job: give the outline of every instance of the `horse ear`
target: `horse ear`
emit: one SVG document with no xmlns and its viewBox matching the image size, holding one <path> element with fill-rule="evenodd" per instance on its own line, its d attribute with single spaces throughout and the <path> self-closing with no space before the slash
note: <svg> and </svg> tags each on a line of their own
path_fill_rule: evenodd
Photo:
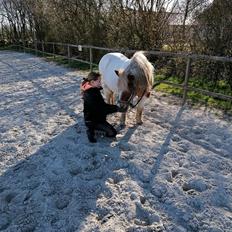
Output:
<svg viewBox="0 0 232 232">
<path fill-rule="evenodd" d="M 116 75 L 119 76 L 119 70 L 115 70 Z"/>
<path fill-rule="evenodd" d="M 119 77 L 121 77 L 123 73 L 123 69 L 118 69 L 120 70 L 115 70 L 116 75 Z"/>
</svg>

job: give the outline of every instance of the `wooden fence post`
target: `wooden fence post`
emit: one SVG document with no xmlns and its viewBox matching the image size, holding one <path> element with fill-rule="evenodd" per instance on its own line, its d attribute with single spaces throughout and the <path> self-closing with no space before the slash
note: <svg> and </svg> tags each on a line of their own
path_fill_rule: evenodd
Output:
<svg viewBox="0 0 232 232">
<path fill-rule="evenodd" d="M 93 58 L 92 49 L 90 46 L 90 71 L 94 70 L 93 69 Z"/>
<path fill-rule="evenodd" d="M 191 63 L 191 58 L 188 58 L 185 72 L 185 79 L 183 85 L 183 92 L 184 90 L 183 95 L 183 100 L 182 104 L 184 105 L 186 102 L 188 89 L 188 85 L 189 75 Z"/>
<path fill-rule="evenodd" d="M 54 59 L 55 57 L 55 45 L 53 41 L 52 46 L 53 51 L 52 49 L 53 57 Z"/>
<path fill-rule="evenodd" d="M 35 48 L 36 56 L 38 55 L 38 49 L 37 40 L 35 40 L 34 43 Z"/>
<path fill-rule="evenodd" d="M 25 40 L 23 38 L 23 51 L 25 54 Z"/>
<path fill-rule="evenodd" d="M 44 56 L 44 41 L 42 41 L 42 56 Z"/>
<path fill-rule="evenodd" d="M 68 62 L 70 66 L 70 59 L 71 55 L 70 52 L 70 48 L 69 43 L 67 49 L 68 47 Z"/>
</svg>

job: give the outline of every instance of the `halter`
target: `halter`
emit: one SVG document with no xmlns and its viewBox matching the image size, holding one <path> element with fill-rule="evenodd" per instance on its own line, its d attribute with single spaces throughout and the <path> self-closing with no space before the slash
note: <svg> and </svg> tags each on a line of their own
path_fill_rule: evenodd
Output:
<svg viewBox="0 0 232 232">
<path fill-rule="evenodd" d="M 145 94 L 146 90 L 146 88 L 143 92 L 142 96 L 140 97 L 135 105 L 132 104 L 131 100 L 132 100 L 134 96 L 134 92 L 136 91 L 133 90 L 130 96 L 127 101 L 118 100 L 118 102 L 126 105 L 126 107 L 130 107 L 129 106 L 132 108 L 135 108 L 139 103 L 142 99 Z"/>
</svg>

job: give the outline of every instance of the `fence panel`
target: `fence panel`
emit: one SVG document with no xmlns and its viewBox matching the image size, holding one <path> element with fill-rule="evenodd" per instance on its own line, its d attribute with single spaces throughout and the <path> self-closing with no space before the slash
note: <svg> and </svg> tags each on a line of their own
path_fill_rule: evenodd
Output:
<svg viewBox="0 0 232 232">
<path fill-rule="evenodd" d="M 209 56 L 205 55 L 200 55 L 182 52 L 176 53 L 171 52 L 155 51 L 145 51 L 146 55 L 151 56 L 149 59 L 153 64 L 157 65 L 159 69 L 157 73 L 161 73 L 165 77 L 159 79 L 155 86 L 161 83 L 167 84 L 180 89 L 182 94 L 183 104 L 187 101 L 188 95 L 191 91 L 223 100 L 232 101 L 232 96 L 231 91 L 227 91 L 225 94 L 212 91 L 208 89 L 203 89 L 199 88 L 193 83 L 194 81 L 193 73 L 196 68 L 199 67 L 199 62 L 202 66 L 202 60 L 209 63 L 218 62 L 226 67 L 228 66 L 228 69 L 232 69 L 232 58 L 230 57 Z M 42 52 L 43 56 L 46 54 L 56 56 L 60 56 L 68 59 L 69 63 L 72 61 L 76 61 L 81 62 L 85 64 L 89 64 L 89 68 L 92 72 L 93 66 L 97 66 L 100 59 L 103 55 L 109 52 L 119 52 L 123 53 L 127 56 L 131 56 L 136 50 L 123 49 L 113 48 L 104 48 L 95 46 L 85 45 L 80 45 L 68 44 L 51 42 L 37 41 L 33 41 L 34 47 L 31 46 L 31 49 L 37 53 Z M 173 71 L 180 79 L 175 83 L 169 80 L 170 76 L 173 75 Z M 18 47 L 20 47 L 24 50 L 29 47 L 27 43 L 24 43 Z M 166 69 L 166 73 L 162 73 L 161 71 L 163 67 L 167 68 Z M 162 59 L 166 61 L 162 64 Z M 170 62 L 164 66 L 167 61 Z M 203 68 L 207 67 L 203 65 Z M 25 48 L 26 44 L 28 46 Z"/>
</svg>

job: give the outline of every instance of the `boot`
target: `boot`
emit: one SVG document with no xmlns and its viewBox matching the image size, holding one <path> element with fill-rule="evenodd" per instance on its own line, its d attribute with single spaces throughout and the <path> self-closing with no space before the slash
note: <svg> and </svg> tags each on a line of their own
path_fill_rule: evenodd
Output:
<svg viewBox="0 0 232 232">
<path fill-rule="evenodd" d="M 87 131 L 87 135 L 89 142 L 94 143 L 98 142 L 97 141 L 94 137 L 94 133 L 93 133 L 89 131 Z"/>
<path fill-rule="evenodd" d="M 111 127 L 111 130 L 107 131 L 106 136 L 107 137 L 112 138 L 116 138 L 117 132 L 115 129 L 115 127 L 114 129 L 112 125 Z"/>
<path fill-rule="evenodd" d="M 106 136 L 106 132 L 101 130 L 95 130 L 95 136 L 104 137 Z"/>
</svg>

